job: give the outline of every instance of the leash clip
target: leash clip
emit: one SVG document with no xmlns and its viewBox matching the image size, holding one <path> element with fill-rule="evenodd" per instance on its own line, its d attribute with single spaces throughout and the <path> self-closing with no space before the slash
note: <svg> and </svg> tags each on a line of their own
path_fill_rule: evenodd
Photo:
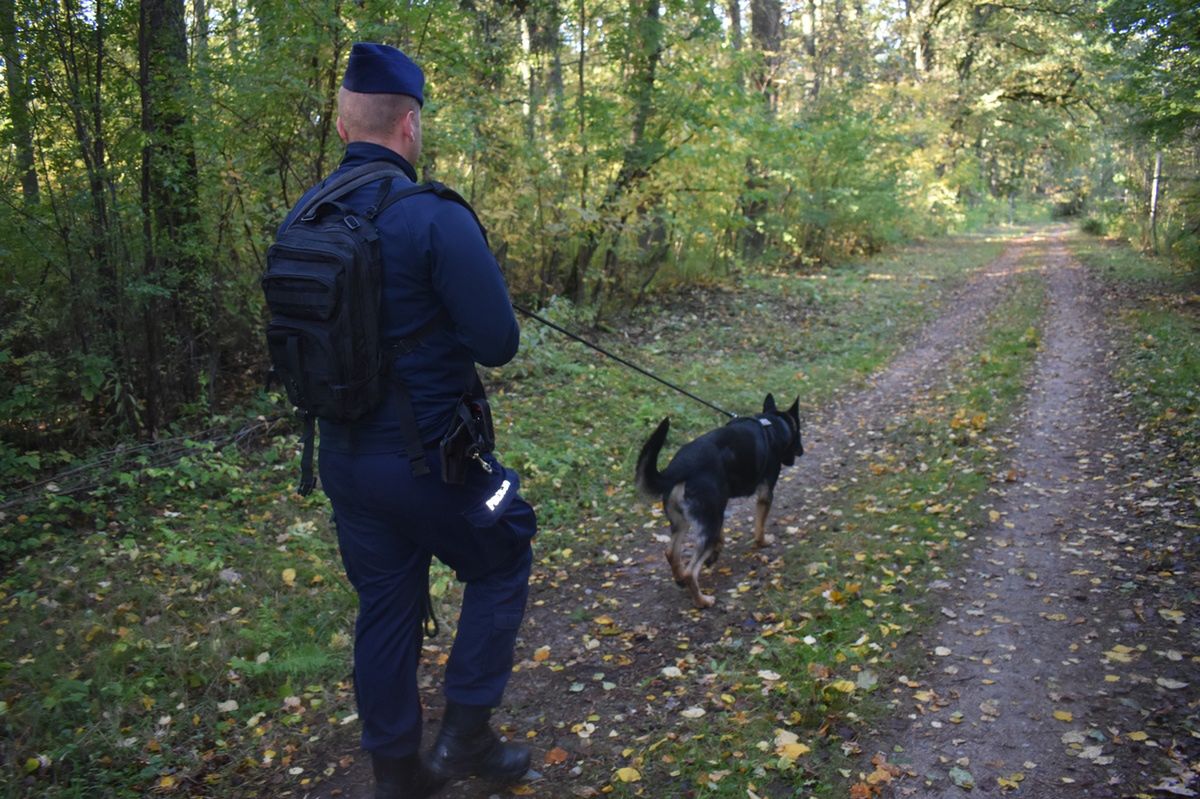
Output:
<svg viewBox="0 0 1200 799">
<path fill-rule="evenodd" d="M 495 473 L 494 472 L 493 468 L 488 462 L 483 459 L 478 451 L 472 452 L 472 458 L 479 463 L 486 473 L 491 474 Z"/>
</svg>

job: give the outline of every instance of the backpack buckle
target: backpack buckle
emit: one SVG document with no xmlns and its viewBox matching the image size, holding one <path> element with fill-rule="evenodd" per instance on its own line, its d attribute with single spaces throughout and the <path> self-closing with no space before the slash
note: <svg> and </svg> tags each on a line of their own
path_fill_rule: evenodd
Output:
<svg viewBox="0 0 1200 799">
<path fill-rule="evenodd" d="M 348 215 L 344 218 L 344 222 L 349 229 L 353 231 L 357 230 L 362 225 L 356 217 L 352 215 Z"/>
</svg>

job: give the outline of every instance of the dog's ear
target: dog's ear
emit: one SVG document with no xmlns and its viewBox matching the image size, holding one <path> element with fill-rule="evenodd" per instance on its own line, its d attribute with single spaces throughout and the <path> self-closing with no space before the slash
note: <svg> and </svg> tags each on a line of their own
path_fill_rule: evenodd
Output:
<svg viewBox="0 0 1200 799">
<path fill-rule="evenodd" d="M 777 410 L 773 396 L 774 394 L 768 393 L 764 400 L 763 409 L 763 413 L 769 413 L 776 412 Z"/>
<path fill-rule="evenodd" d="M 794 444 L 794 452 L 795 456 L 804 456 L 804 451 L 801 426 L 799 416 L 798 395 L 796 399 L 786 412 L 796 425 Z"/>
</svg>

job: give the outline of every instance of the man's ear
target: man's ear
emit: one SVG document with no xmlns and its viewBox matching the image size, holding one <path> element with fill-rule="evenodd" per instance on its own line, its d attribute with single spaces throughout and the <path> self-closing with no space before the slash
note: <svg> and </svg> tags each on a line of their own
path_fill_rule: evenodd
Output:
<svg viewBox="0 0 1200 799">
<path fill-rule="evenodd" d="M 336 121 L 336 128 L 339 136 L 343 143 L 349 143 L 349 134 L 345 126 L 341 117 L 339 116 Z"/>
</svg>

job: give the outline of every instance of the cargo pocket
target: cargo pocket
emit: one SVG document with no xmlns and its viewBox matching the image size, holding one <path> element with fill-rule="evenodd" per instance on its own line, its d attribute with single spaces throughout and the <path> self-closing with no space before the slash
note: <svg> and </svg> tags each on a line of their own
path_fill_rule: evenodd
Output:
<svg viewBox="0 0 1200 799">
<path fill-rule="evenodd" d="M 514 661 L 514 653 L 517 635 L 523 619 L 523 613 L 512 611 L 497 611 L 493 617 L 493 628 L 491 645 L 489 649 L 493 656 L 491 666 L 493 672 L 503 674 L 510 672 Z"/>
<path fill-rule="evenodd" d="M 486 479 L 480 481 L 477 486 L 472 486 L 472 500 L 461 513 L 471 525 L 478 528 L 485 528 L 494 526 L 503 518 L 519 491 L 519 477 L 516 472 L 500 465 L 498 461 L 488 459 L 494 470 L 492 474 L 483 473 Z"/>
</svg>

